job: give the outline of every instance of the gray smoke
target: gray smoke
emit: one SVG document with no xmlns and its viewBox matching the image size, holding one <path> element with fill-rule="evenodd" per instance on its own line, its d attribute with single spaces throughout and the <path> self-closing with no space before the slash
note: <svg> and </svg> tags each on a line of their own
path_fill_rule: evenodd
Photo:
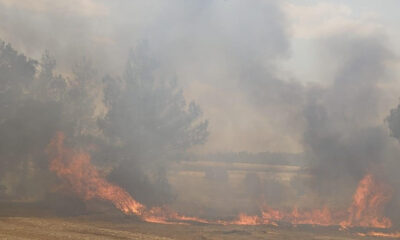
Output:
<svg viewBox="0 0 400 240">
<path fill-rule="evenodd" d="M 68 144 L 85 148 L 93 144 L 98 147 L 92 153 L 95 164 L 107 173 L 108 179 L 126 189 L 140 201 L 154 205 L 181 200 L 194 190 L 174 192 L 167 176 L 175 168 L 176 160 L 186 160 L 194 153 L 226 151 L 228 155 L 243 151 L 304 152 L 305 162 L 296 165 L 303 171 L 296 178 L 296 183 L 289 186 L 277 176 L 277 172 L 247 173 L 237 179 L 233 177 L 236 168 L 233 163 L 185 170 L 203 173 L 208 185 L 214 185 L 215 189 L 209 189 L 211 195 L 223 202 L 248 195 L 257 203 L 262 197 L 275 204 L 285 201 L 295 188 L 300 192 L 313 192 L 320 203 L 333 202 L 339 205 L 348 204 L 357 182 L 369 171 L 394 185 L 400 182 L 395 171 L 398 167 L 399 145 L 390 135 L 399 138 L 398 110 L 393 110 L 385 123 L 384 120 L 395 103 L 394 91 L 386 87 L 394 83 L 392 65 L 397 59 L 384 31 L 380 30 L 366 32 L 356 28 L 344 29 L 328 34 L 316 41 L 313 49 L 318 55 L 324 76 L 313 84 L 306 84 L 292 74 L 284 74 L 280 64 L 291 57 L 291 25 L 280 2 L 276 1 L 158 1 L 73 1 L 69 3 L 55 0 L 53 4 L 16 2 L 0 0 L 0 37 L 14 47 L 2 45 L 0 55 L 0 167 L 1 197 L 18 196 L 31 197 L 39 191 L 44 196 L 50 187 L 43 183 L 54 177 L 46 171 L 47 160 L 43 150 L 56 131 L 63 130 L 71 140 Z M 290 160 L 283 156 L 282 165 L 289 165 Z M 239 160 L 248 163 L 252 163 L 251 156 Z M 31 60 L 13 49 L 25 54 L 36 60 Z M 241 183 L 234 189 L 233 180 Z M 235 206 L 234 200 L 227 205 Z"/>
</svg>

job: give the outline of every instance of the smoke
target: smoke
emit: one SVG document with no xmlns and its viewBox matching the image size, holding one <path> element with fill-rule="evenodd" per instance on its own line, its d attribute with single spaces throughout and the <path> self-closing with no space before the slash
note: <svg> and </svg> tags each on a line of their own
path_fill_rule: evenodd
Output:
<svg viewBox="0 0 400 240">
<path fill-rule="evenodd" d="M 100 76 L 107 74 L 120 75 L 124 70 L 130 49 L 136 48 L 143 40 L 147 41 L 151 55 L 156 56 L 163 70 L 177 75 L 178 83 L 184 90 L 185 97 L 196 101 L 202 106 L 205 116 L 212 115 L 214 120 L 210 124 L 210 136 L 205 148 L 209 151 L 265 151 L 265 145 L 271 151 L 285 151 L 300 152 L 301 147 L 298 141 L 301 137 L 301 131 L 296 127 L 287 128 L 287 126 L 297 126 L 289 119 L 298 120 L 298 104 L 303 96 L 298 92 L 299 84 L 291 80 L 284 81 L 278 75 L 277 61 L 290 57 L 290 42 L 287 22 L 279 4 L 275 1 L 259 1 L 248 3 L 237 1 L 176 1 L 167 4 L 162 1 L 112 1 L 75 1 L 76 8 L 66 8 L 70 11 L 60 11 L 69 5 L 58 1 L 48 5 L 46 0 L 34 4 L 16 3 L 2 0 L 4 20 L 0 29 L 4 41 L 12 43 L 15 48 L 37 60 L 46 48 L 57 61 L 57 72 L 71 74 L 71 68 L 82 56 L 92 61 Z M 284 107 L 286 111 L 277 111 L 280 107 Z M 226 109 L 226 113 L 221 113 L 221 108 Z M 267 108 L 259 111 L 267 103 Z"/>
<path fill-rule="evenodd" d="M 47 171 L 47 160 L 43 151 L 57 130 L 65 132 L 70 145 L 91 151 L 93 161 L 108 179 L 126 190 L 140 202 L 152 205 L 179 203 L 182 209 L 192 209 L 191 200 L 196 209 L 224 205 L 231 214 L 251 202 L 250 211 L 263 199 L 274 205 L 299 204 L 310 194 L 318 204 L 333 203 L 342 206 L 349 202 L 358 182 L 369 172 L 392 184 L 400 182 L 395 172 L 400 146 L 390 135 L 399 138 L 398 110 L 394 110 L 384 122 L 395 102 L 394 64 L 397 60 L 385 30 L 376 26 L 365 28 L 367 22 L 350 22 L 328 30 L 314 40 L 312 50 L 319 60 L 315 67 L 325 73 L 308 85 L 293 73 L 285 71 L 281 64 L 292 57 L 296 31 L 296 25 L 285 10 L 288 6 L 277 1 L 161 1 L 52 1 L 43 0 L 35 2 L 0 0 L 0 37 L 14 46 L 2 45 L 0 56 L 1 106 L 0 129 L 0 196 L 32 198 L 47 195 L 51 188 L 48 183 L 56 177 Z M 230 154 L 243 151 L 288 153 L 278 161 L 287 167 L 291 154 L 297 154 L 300 163 L 293 164 L 300 173 L 282 177 L 279 167 L 268 170 L 249 170 L 231 163 L 187 167 L 176 160 L 187 160 L 195 154 L 211 159 L 208 153 L 223 152 Z M 205 185 L 214 185 L 201 191 L 181 186 L 180 182 L 191 183 L 194 188 Z M 206 184 L 192 180 L 199 171 Z M 239 160 L 247 164 L 255 162 L 249 156 Z M 199 196 L 209 194 L 216 202 Z M 34 60 L 16 52 L 13 47 Z M 188 180 L 178 174 L 189 174 Z M 395 194 L 394 209 L 399 199 Z M 247 201 L 234 201 L 248 197 Z"/>
<path fill-rule="evenodd" d="M 384 121 L 395 100 L 388 97 L 392 93 L 384 86 L 390 86 L 396 83 L 393 78 L 393 63 L 397 61 L 393 50 L 388 43 L 384 33 L 380 31 L 350 33 L 346 30 L 344 32 L 326 37 L 321 40 L 325 61 L 330 63 L 329 70 L 333 72 L 331 80 L 326 86 L 319 86 L 308 89 L 307 100 L 304 109 L 304 117 L 306 122 L 303 141 L 307 158 L 311 160 L 310 165 L 310 171 L 311 179 L 303 184 L 311 188 L 308 192 L 317 192 L 316 201 L 323 204 L 327 202 L 340 206 L 347 203 L 355 186 L 365 174 L 371 173 L 393 186 L 398 185 L 398 178 L 392 169 L 398 168 L 399 146 L 390 135 L 387 125 L 388 121 L 394 136 L 393 120 Z M 394 196 L 392 202 L 386 206 L 386 214 L 397 222 L 398 196 Z"/>
<path fill-rule="evenodd" d="M 390 81 L 388 63 L 393 60 L 393 56 L 384 39 L 378 34 L 348 36 L 348 32 L 325 39 L 323 43 L 328 50 L 327 54 L 332 64 L 337 64 L 333 81 L 328 87 L 319 89 L 312 89 L 308 98 L 308 102 L 304 110 L 304 115 L 307 123 L 304 135 L 304 141 L 313 161 L 312 173 L 316 178 L 317 187 L 324 196 L 331 197 L 337 193 L 338 189 L 350 183 L 356 183 L 365 174 L 377 165 L 384 165 L 391 156 L 387 156 L 388 152 L 397 151 L 388 135 L 384 125 L 382 113 L 386 110 L 384 93 L 379 84 L 386 81 Z"/>
<path fill-rule="evenodd" d="M 289 136 L 270 148 L 282 148 L 287 141 L 294 143 L 290 136 L 271 130 L 271 126 L 279 125 L 282 132 L 285 128 L 279 122 L 286 118 L 287 113 L 279 114 L 265 127 L 264 115 L 274 111 L 277 104 L 284 101 L 286 108 L 295 111 L 290 105 L 299 100 L 292 94 L 299 84 L 282 82 L 276 75 L 275 61 L 288 56 L 289 43 L 285 26 L 285 19 L 278 4 L 274 1 L 243 3 L 239 1 L 207 1 L 197 2 L 177 1 L 167 4 L 160 1 L 132 1 L 126 2 L 94 1 L 74 2 L 77 8 L 69 8 L 66 3 L 40 1 L 32 5 L 21 2 L 1 1 L 5 21 L 0 28 L 4 39 L 23 52 L 38 59 L 46 48 L 57 61 L 54 71 L 64 74 L 60 82 L 65 82 L 65 94 L 71 97 L 62 101 L 64 106 L 63 115 L 72 116 L 73 131 L 67 134 L 76 138 L 83 135 L 76 145 L 88 142 L 88 135 L 101 149 L 93 152 L 95 162 L 100 166 L 111 168 L 109 178 L 126 189 L 144 203 L 157 204 L 171 198 L 166 176 L 170 158 L 179 158 L 179 151 L 205 142 L 207 123 L 201 121 L 196 129 L 187 125 L 201 116 L 201 110 L 196 104 L 188 103 L 188 112 L 182 111 L 185 99 L 194 98 L 202 107 L 205 116 L 214 116 L 209 128 L 211 134 L 204 149 L 221 149 L 222 142 L 229 141 L 227 151 L 240 150 L 241 145 L 264 150 L 265 142 L 272 143 L 278 136 Z M 199 97 L 207 87 L 220 96 L 211 98 Z M 256 114 L 250 121 L 266 133 L 262 136 L 247 122 L 252 114 Z M 294 98 L 289 100 L 280 93 L 273 94 L 275 88 L 280 88 Z M 231 118 L 220 112 L 221 108 L 230 109 Z M 258 112 L 264 101 L 269 103 L 268 109 Z M 238 142 L 232 140 L 243 134 L 249 136 Z M 235 110 L 229 100 L 237 97 Z M 258 92 L 259 84 L 270 92 Z M 237 115 L 237 109 L 247 111 L 242 115 Z M 182 86 L 186 91 L 180 92 L 178 86 Z M 106 73 L 111 75 L 99 81 Z M 102 98 L 102 87 L 104 87 L 104 102 Z M 81 62 L 82 57 L 90 60 Z M 237 129 L 232 132 L 230 125 Z"/>
</svg>

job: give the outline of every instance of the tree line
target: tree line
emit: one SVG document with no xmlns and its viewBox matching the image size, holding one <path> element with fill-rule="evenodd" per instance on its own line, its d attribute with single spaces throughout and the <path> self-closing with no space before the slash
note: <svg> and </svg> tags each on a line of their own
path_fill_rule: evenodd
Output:
<svg viewBox="0 0 400 240">
<path fill-rule="evenodd" d="M 100 76 L 96 68 L 89 59 L 83 58 L 72 65 L 69 74 L 57 74 L 56 61 L 47 50 L 39 60 L 32 59 L 17 51 L 10 44 L 0 42 L 0 199 L 38 199 L 46 197 L 56 180 L 54 175 L 48 169 L 48 159 L 43 150 L 57 131 L 63 131 L 68 138 L 68 144 L 74 147 L 90 150 L 95 164 L 106 172 L 109 180 L 123 187 L 140 201 L 149 204 L 159 204 L 173 198 L 166 177 L 166 169 L 169 163 L 182 157 L 191 146 L 202 144 L 208 139 L 208 121 L 203 118 L 201 108 L 194 102 L 187 102 L 178 83 L 177 77 L 169 74 L 160 74 L 160 64 L 155 57 L 151 56 L 145 44 L 140 44 L 130 52 L 125 69 L 121 74 Z"/>
</svg>

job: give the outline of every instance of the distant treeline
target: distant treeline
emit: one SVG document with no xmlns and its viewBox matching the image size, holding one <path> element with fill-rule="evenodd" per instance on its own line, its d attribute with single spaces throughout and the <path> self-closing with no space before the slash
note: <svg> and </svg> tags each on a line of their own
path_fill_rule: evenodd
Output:
<svg viewBox="0 0 400 240">
<path fill-rule="evenodd" d="M 299 166 L 305 166 L 307 163 L 306 159 L 305 154 L 301 153 L 284 153 L 262 152 L 257 153 L 243 152 L 229 152 L 225 153 L 219 153 L 197 156 L 196 160 L 203 160 L 219 162 L 231 162 L 250 163 L 265 164 L 276 165 Z"/>
</svg>

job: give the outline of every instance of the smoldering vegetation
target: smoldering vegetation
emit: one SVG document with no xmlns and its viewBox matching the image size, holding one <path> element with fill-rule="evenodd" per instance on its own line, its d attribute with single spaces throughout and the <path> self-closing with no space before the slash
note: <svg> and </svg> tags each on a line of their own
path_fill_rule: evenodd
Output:
<svg viewBox="0 0 400 240">
<path fill-rule="evenodd" d="M 112 17 L 102 18 L 102 10 L 75 16 L 73 10 L 64 16 L 53 12 L 43 15 L 24 9 L 28 24 L 21 24 L 21 12 L 11 8 L 0 12 L 7 20 L 0 25 L 5 39 L 14 45 L 2 42 L 0 50 L 0 196 L 2 200 L 22 200 L 73 203 L 72 209 L 85 210 L 83 202 L 71 193 L 57 190 L 59 179 L 48 169 L 48 156 L 43 152 L 57 131 L 65 132 L 69 146 L 90 152 L 94 164 L 109 181 L 125 189 L 138 201 L 150 206 L 169 205 L 178 210 L 193 215 L 230 218 L 240 212 L 256 213 L 264 203 L 277 207 L 347 206 L 358 183 L 366 173 L 372 173 L 393 187 L 393 197 L 385 211 L 395 224 L 400 222 L 400 193 L 396 188 L 400 183 L 398 174 L 400 150 L 400 111 L 396 101 L 387 96 L 393 93 L 386 86 L 395 83 L 393 64 L 398 61 L 384 31 L 378 30 L 366 32 L 348 28 L 320 38 L 316 47 L 327 73 L 319 83 L 305 84 L 293 76 L 282 76 L 278 63 L 290 55 L 290 27 L 280 5 L 274 1 L 244 3 L 239 1 L 196 2 L 176 1 L 168 6 L 154 0 L 149 6 L 161 5 L 162 13 L 154 14 L 158 9 L 150 8 L 143 12 L 157 16 L 150 20 L 142 15 L 131 17 L 132 13 L 147 6 L 133 1 L 122 6 L 116 3 L 105 3 Z M 285 152 L 244 152 L 237 144 L 227 151 L 218 153 L 199 153 L 192 149 L 206 148 L 228 135 L 233 142 L 242 143 L 254 135 L 272 145 L 276 142 L 290 143 L 297 142 L 302 148 L 301 153 Z M 192 84 L 215 94 L 199 104 L 191 100 L 183 90 Z M 255 120 L 261 131 L 244 132 L 252 123 L 252 114 L 266 121 L 265 127 Z M 244 113 L 233 112 L 235 103 Z M 32 56 L 43 55 L 34 60 L 24 54 Z M 56 208 L 65 208 L 65 204 L 56 204 Z M 43 27 L 43 22 L 52 24 Z"/>
</svg>

